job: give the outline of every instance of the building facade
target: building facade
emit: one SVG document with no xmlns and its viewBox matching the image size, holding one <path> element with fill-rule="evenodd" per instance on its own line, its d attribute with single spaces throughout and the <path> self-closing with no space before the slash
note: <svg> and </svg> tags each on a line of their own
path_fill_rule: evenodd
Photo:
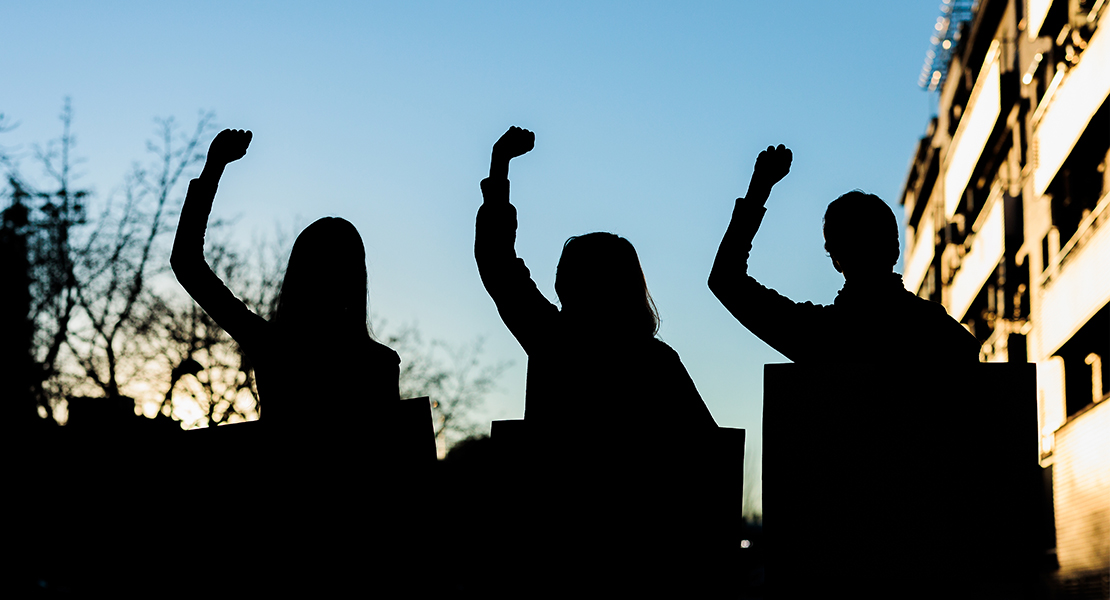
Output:
<svg viewBox="0 0 1110 600">
<path fill-rule="evenodd" d="M 1051 516 L 1044 533 L 1060 597 L 1110 598 L 1110 382 L 1110 18 L 1110 0 L 944 0 L 921 84 L 938 92 L 938 108 L 916 150 L 901 197 L 905 218 L 904 284 L 911 292 L 941 303 L 981 341 L 983 360 L 1037 363 L 1040 463 L 1051 495 Z"/>
</svg>

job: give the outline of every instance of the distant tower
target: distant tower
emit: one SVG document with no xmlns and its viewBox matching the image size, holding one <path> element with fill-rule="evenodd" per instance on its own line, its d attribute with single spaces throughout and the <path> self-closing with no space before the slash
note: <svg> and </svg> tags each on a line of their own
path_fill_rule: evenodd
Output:
<svg viewBox="0 0 1110 600">
<path fill-rule="evenodd" d="M 28 206 L 24 203 L 25 193 L 14 180 L 12 186 L 12 203 L 0 213 L 0 420 L 9 431 L 22 431 L 41 424 L 35 392 L 34 375 L 37 370 L 32 351 L 34 329 L 31 317 L 30 269 L 27 239 L 29 229 L 28 220 Z"/>
</svg>

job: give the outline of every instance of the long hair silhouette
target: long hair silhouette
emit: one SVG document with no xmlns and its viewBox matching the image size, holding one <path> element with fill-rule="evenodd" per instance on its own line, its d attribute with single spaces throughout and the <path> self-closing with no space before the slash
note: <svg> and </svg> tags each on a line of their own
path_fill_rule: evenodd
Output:
<svg viewBox="0 0 1110 600">
<path fill-rule="evenodd" d="M 659 318 L 656 306 L 648 290 L 642 268 L 633 245 L 625 238 L 606 232 L 596 232 L 569 238 L 565 244 L 558 264 L 555 285 L 564 314 L 571 320 L 598 332 L 618 335 L 653 336 L 658 332 Z"/>
<path fill-rule="evenodd" d="M 277 302 L 272 322 L 283 330 L 304 333 L 314 330 L 340 333 L 370 335 L 368 323 L 368 281 L 363 240 L 354 225 L 344 219 L 336 217 L 323 217 L 305 228 L 295 240 Z"/>
</svg>

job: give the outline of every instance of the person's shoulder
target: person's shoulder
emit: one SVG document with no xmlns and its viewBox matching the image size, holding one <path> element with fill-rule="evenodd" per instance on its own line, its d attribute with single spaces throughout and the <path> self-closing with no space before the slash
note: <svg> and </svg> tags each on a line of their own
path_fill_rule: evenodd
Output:
<svg viewBox="0 0 1110 600">
<path fill-rule="evenodd" d="M 956 319 L 952 317 L 943 304 L 919 297 L 917 295 L 907 291 L 905 296 L 910 305 L 912 312 L 917 313 L 912 318 L 918 321 L 923 321 L 942 324 L 957 327 L 968 335 L 970 335 Z"/>
<path fill-rule="evenodd" d="M 902 296 L 903 300 L 916 310 L 934 315 L 942 315 L 951 319 L 951 317 L 943 304 L 923 298 L 907 290 L 902 290 Z"/>
<path fill-rule="evenodd" d="M 942 338 L 949 341 L 949 350 L 977 359 L 980 347 L 980 343 L 970 331 L 947 311 L 946 307 L 942 304 L 922 298 L 907 291 L 908 296 L 918 314 L 914 319 L 924 327 L 928 327 L 938 339 Z"/>
<path fill-rule="evenodd" d="M 374 359 L 391 364 L 395 365 L 400 363 L 400 356 L 395 350 L 371 338 L 370 338 L 367 345 L 369 352 Z"/>
<path fill-rule="evenodd" d="M 677 351 L 672 347 L 662 340 L 656 337 L 651 337 L 645 345 L 646 351 L 660 360 L 672 361 L 681 363 L 681 359 Z"/>
</svg>

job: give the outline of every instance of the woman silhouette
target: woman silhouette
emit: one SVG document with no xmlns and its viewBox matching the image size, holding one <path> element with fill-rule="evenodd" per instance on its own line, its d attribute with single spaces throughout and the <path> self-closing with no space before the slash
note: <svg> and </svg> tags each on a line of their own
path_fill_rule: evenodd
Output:
<svg viewBox="0 0 1110 600">
<path fill-rule="evenodd" d="M 534 133 L 513 126 L 494 144 L 489 178 L 481 181 L 484 202 L 477 214 L 475 252 L 480 275 L 502 318 L 529 356 L 525 420 L 539 426 L 616 438 L 617 430 L 661 435 L 688 434 L 717 427 L 676 352 L 656 337 L 659 319 L 635 251 L 630 241 L 610 233 L 593 233 L 570 238 L 565 244 L 557 269 L 555 288 L 563 309 L 548 302 L 531 279 L 524 262 L 515 255 L 516 210 L 509 202 L 508 161 L 533 149 Z"/>
<path fill-rule="evenodd" d="M 343 218 L 323 217 L 306 228 L 294 243 L 273 317 L 269 321 L 252 312 L 228 290 L 203 259 L 203 248 L 206 225 L 219 180 L 226 165 L 244 156 L 252 137 L 251 131 L 223 130 L 212 142 L 202 174 L 191 182 L 181 214 L 171 258 L 174 274 L 193 299 L 239 344 L 254 368 L 260 399 L 265 401 L 264 421 L 284 429 L 302 424 L 319 414 L 335 414 L 331 427 L 381 422 L 381 415 L 399 401 L 399 355 L 371 338 L 367 323 L 367 276 L 364 245 L 355 227 Z"/>
</svg>

